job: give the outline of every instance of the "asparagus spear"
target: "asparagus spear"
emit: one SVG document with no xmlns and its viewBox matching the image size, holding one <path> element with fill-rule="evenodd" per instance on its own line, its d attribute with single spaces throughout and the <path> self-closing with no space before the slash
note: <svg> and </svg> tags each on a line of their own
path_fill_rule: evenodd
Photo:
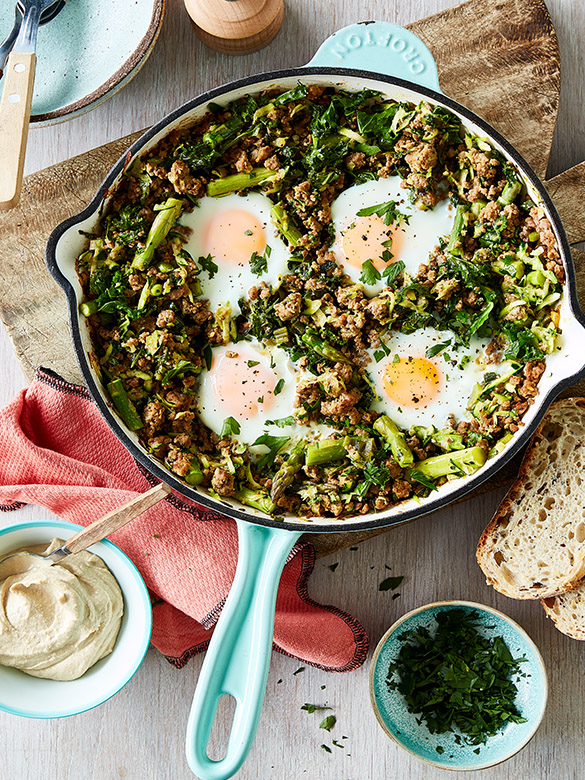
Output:
<svg viewBox="0 0 585 780">
<path fill-rule="evenodd" d="M 518 180 L 513 182 L 508 182 L 505 186 L 503 190 L 498 199 L 498 203 L 505 206 L 511 204 L 520 192 L 522 187 L 521 183 Z"/>
<path fill-rule="evenodd" d="M 248 173 L 238 173 L 211 181 L 208 185 L 207 194 L 212 197 L 219 197 L 233 192 L 237 192 L 257 185 L 263 182 L 275 179 L 279 172 L 263 168 L 257 168 Z"/>
<path fill-rule="evenodd" d="M 461 236 L 466 224 L 466 220 L 465 216 L 467 209 L 467 207 L 463 205 L 458 205 L 456 211 L 449 242 L 445 251 L 455 255 L 461 255 L 461 247 L 456 245 L 459 243 Z"/>
<path fill-rule="evenodd" d="M 143 427 L 143 423 L 134 405 L 128 396 L 124 387 L 122 380 L 118 378 L 107 384 L 107 389 L 117 411 L 119 415 L 130 430 L 134 431 Z"/>
<path fill-rule="evenodd" d="M 282 464 L 273 479 L 270 494 L 272 501 L 276 504 L 286 489 L 293 481 L 296 474 L 301 468 L 303 464 L 305 452 L 305 445 L 303 441 L 299 441 L 294 447 L 290 453 L 287 461 Z"/>
<path fill-rule="evenodd" d="M 80 307 L 80 311 L 83 316 L 88 317 L 96 312 L 97 312 L 98 307 L 96 298 L 91 300 L 81 303 Z"/>
<path fill-rule="evenodd" d="M 468 474 L 472 473 L 485 464 L 487 456 L 486 453 L 481 447 L 476 446 L 431 457 L 419 462 L 411 471 L 433 479 L 452 474 L 461 474 L 461 472 Z"/>
<path fill-rule="evenodd" d="M 196 458 L 191 459 L 191 467 L 189 471 L 184 478 L 188 485 L 197 485 L 201 483 L 203 479 L 203 474 L 201 470 L 200 466 Z"/>
<path fill-rule="evenodd" d="M 405 436 L 394 422 L 387 415 L 383 415 L 377 418 L 373 425 L 374 430 L 378 433 L 389 443 L 392 453 L 398 464 L 402 467 L 410 466 L 414 461 L 414 457 L 406 442 Z"/>
<path fill-rule="evenodd" d="M 159 211 L 150 228 L 144 248 L 137 253 L 132 262 L 131 267 L 136 269 L 143 270 L 149 266 L 153 259 L 155 250 L 161 245 L 174 223 L 181 213 L 182 209 L 182 202 L 175 198 L 168 198 L 164 203 L 154 209 Z"/>
<path fill-rule="evenodd" d="M 275 505 L 270 496 L 266 493 L 260 490 L 256 490 L 246 487 L 242 487 L 237 491 L 236 496 L 242 503 L 270 514 L 274 511 Z"/>
<path fill-rule="evenodd" d="M 282 234 L 287 240 L 291 246 L 296 247 L 302 237 L 302 234 L 294 224 L 282 204 L 283 203 L 277 203 L 271 210 L 270 214 L 271 218 Z"/>
<path fill-rule="evenodd" d="M 306 452 L 306 465 L 309 466 L 319 465 L 343 459 L 347 454 L 345 443 L 344 439 L 325 439 L 308 445 Z"/>
<path fill-rule="evenodd" d="M 315 334 L 308 331 L 302 335 L 301 340 L 318 354 L 333 362 L 350 363 L 351 361 L 340 351 L 323 340 Z"/>
</svg>

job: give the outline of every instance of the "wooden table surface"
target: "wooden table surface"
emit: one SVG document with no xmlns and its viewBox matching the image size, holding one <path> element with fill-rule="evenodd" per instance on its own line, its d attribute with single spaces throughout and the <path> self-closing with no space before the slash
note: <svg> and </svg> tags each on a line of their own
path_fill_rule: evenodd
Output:
<svg viewBox="0 0 585 780">
<path fill-rule="evenodd" d="M 318 562 L 310 583 L 313 598 L 340 605 L 361 620 L 369 635 L 372 651 L 387 627 L 405 611 L 437 599 L 463 598 L 493 605 L 518 620 L 541 648 L 549 674 L 550 696 L 544 723 L 532 742 L 514 759 L 481 775 L 492 780 L 582 780 L 583 765 L 585 678 L 582 667 L 584 645 L 558 634 L 537 603 L 510 601 L 486 586 L 474 557 L 475 543 L 501 497 L 501 491 L 489 493 L 361 544 L 357 551 L 348 550 Z M 193 35 L 180 0 L 167 0 L 167 13 L 161 36 L 151 58 L 129 86 L 89 114 L 56 127 L 31 130 L 26 168 L 30 173 L 148 125 L 205 87 L 263 70 L 305 63 L 326 36 L 343 25 L 369 17 L 405 24 L 457 4 L 457 0 L 371 0 L 366 7 L 349 0 L 287 0 L 284 28 L 269 48 L 240 59 L 211 53 Z M 4 780 L 188 780 L 192 777 L 184 757 L 184 732 L 192 695 L 202 658 L 197 656 L 182 670 L 173 669 L 155 650 L 150 650 L 142 667 L 122 692 L 95 710 L 73 718 L 56 721 L 32 721 L 0 713 L 0 777 Z M 328 674 L 309 667 L 295 676 L 299 662 L 274 653 L 258 736 L 249 758 L 237 776 L 243 780 L 355 780 L 469 778 L 479 775 L 447 773 L 424 766 L 391 743 L 380 729 L 368 704 L 368 663 L 349 675 Z M 585 136 L 582 123 L 585 100 L 585 7 L 581 0 L 546 0 L 559 38 L 563 78 L 558 126 L 549 167 L 549 177 L 585 159 Z M 0 332 L 0 404 L 5 404 L 27 383 L 4 332 Z M 318 729 L 319 718 L 300 709 L 305 702 L 330 705 L 338 721 L 332 734 Z M 35 506 L 0 517 L 0 526 L 27 519 L 42 519 L 50 514 Z M 388 575 L 387 565 L 394 575 L 404 575 L 399 599 L 378 590 L 378 583 Z M 321 749 L 346 734 L 345 749 Z M 220 722 L 214 738 L 219 745 L 225 737 Z M 333 573 L 328 566 L 340 563 Z"/>
</svg>

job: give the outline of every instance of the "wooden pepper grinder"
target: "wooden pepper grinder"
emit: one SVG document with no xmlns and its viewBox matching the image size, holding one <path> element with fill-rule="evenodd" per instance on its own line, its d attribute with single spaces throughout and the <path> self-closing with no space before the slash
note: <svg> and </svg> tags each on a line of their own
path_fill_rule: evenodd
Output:
<svg viewBox="0 0 585 780">
<path fill-rule="evenodd" d="M 197 35 L 207 45 L 218 52 L 236 55 L 242 55 L 256 51 L 267 45 L 277 34 L 281 26 L 284 13 L 284 0 L 183 0 Z"/>
</svg>

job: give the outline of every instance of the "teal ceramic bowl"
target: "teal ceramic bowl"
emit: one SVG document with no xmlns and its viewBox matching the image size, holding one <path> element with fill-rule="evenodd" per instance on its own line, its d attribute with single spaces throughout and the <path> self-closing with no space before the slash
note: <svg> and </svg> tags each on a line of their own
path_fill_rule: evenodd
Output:
<svg viewBox="0 0 585 780">
<path fill-rule="evenodd" d="M 68 0 L 65 6 L 53 20 L 39 28 L 36 51 L 37 61 L 30 124 L 38 126 L 50 125 L 87 112 L 114 94 L 133 78 L 148 58 L 157 40 L 163 21 L 166 0 Z M 0 3 L 0 41 L 7 35 L 14 22 L 14 2 Z"/>
<path fill-rule="evenodd" d="M 130 559 L 114 543 L 104 540 L 87 549 L 102 558 L 120 585 L 124 600 L 124 613 L 118 637 L 112 653 L 89 669 L 81 678 L 71 681 L 56 681 L 32 677 L 18 670 L 0 665 L 0 710 L 12 714 L 30 718 L 47 719 L 65 717 L 81 713 L 100 705 L 121 690 L 133 676 L 141 664 L 149 645 L 152 625 L 152 612 L 149 594 L 140 574 Z M 81 526 L 62 521 L 26 522 L 0 529 L 0 558 L 18 547 L 47 542 L 56 536 L 65 540 L 81 530 Z"/>
<path fill-rule="evenodd" d="M 548 690 L 546 671 L 539 650 L 524 630 L 507 616 L 490 607 L 467 601 L 448 601 L 425 605 L 404 615 L 383 636 L 374 653 L 370 669 L 370 695 L 375 714 L 380 725 L 389 737 L 408 752 L 429 764 L 444 769 L 465 771 L 484 769 L 509 759 L 525 746 L 537 731 L 545 712 Z M 514 680 L 518 690 L 516 705 L 527 722 L 520 724 L 507 724 L 501 732 L 492 737 L 475 753 L 477 746 L 456 743 L 455 734 L 431 734 L 424 724 L 418 725 L 415 714 L 410 713 L 400 692 L 389 688 L 387 684 L 388 668 L 398 654 L 403 642 L 398 638 L 403 632 L 425 626 L 433 632 L 436 627 L 435 614 L 456 608 L 478 612 L 480 620 L 478 630 L 488 637 L 502 636 L 514 657 L 525 656 L 527 660 L 521 667 L 524 676 Z"/>
</svg>

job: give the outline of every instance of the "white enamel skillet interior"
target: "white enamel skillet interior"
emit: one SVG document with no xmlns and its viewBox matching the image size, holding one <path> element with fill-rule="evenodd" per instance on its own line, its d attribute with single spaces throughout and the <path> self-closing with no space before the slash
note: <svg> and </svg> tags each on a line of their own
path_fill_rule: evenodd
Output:
<svg viewBox="0 0 585 780">
<path fill-rule="evenodd" d="M 201 673 L 189 723 L 187 753 L 191 768 L 204 780 L 230 777 L 241 765 L 251 745 L 259 716 L 268 668 L 277 584 L 288 554 L 302 532 L 356 531 L 404 522 L 437 509 L 465 495 L 486 480 L 514 456 L 528 440 L 554 397 L 581 376 L 585 369 L 582 346 L 585 333 L 585 320 L 577 302 L 575 275 L 568 240 L 557 213 L 543 185 L 522 157 L 486 122 L 439 91 L 436 67 L 428 48 L 411 32 L 387 23 L 378 22 L 346 27 L 327 40 L 307 67 L 252 76 L 210 91 L 184 105 L 146 132 L 114 166 L 86 210 L 59 225 L 49 239 L 46 258 L 49 269 L 67 295 L 73 341 L 82 373 L 92 396 L 113 432 L 144 467 L 189 499 L 237 519 L 240 535 L 240 557 L 235 582 L 215 632 Z M 384 511 L 346 520 L 323 518 L 299 519 L 289 515 L 280 521 L 233 501 L 213 498 L 205 489 L 186 485 L 152 457 L 112 411 L 108 397 L 89 359 L 92 349 L 89 332 L 78 308 L 83 295 L 75 270 L 75 260 L 87 243 L 80 230 L 92 232 L 108 203 L 108 196 L 132 161 L 152 148 L 172 130 L 188 127 L 205 114 L 210 101 L 226 104 L 242 96 L 271 88 L 290 89 L 300 83 L 331 86 L 352 91 L 370 88 L 391 99 L 444 106 L 459 117 L 470 132 L 485 138 L 520 170 L 532 199 L 544 208 L 555 233 L 567 278 L 561 309 L 562 335 L 558 351 L 547 359 L 547 369 L 539 384 L 539 394 L 523 419 L 523 425 L 502 452 L 473 475 L 448 483 L 426 499 L 411 500 Z M 228 751 L 222 761 L 210 761 L 205 750 L 220 695 L 226 693 L 236 696 L 237 706 Z"/>
</svg>

